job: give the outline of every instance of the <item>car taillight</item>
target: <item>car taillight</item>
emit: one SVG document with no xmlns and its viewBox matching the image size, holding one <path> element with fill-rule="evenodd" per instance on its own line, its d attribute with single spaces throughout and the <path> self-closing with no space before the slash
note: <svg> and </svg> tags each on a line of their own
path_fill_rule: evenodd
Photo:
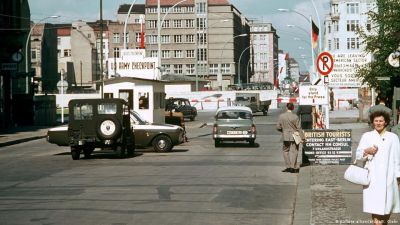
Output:
<svg viewBox="0 0 400 225">
<path fill-rule="evenodd" d="M 256 134 L 256 126 L 253 124 L 251 128 L 251 133 Z"/>
<path fill-rule="evenodd" d="M 213 128 L 213 134 L 217 134 L 217 131 L 218 125 L 214 125 Z"/>
</svg>

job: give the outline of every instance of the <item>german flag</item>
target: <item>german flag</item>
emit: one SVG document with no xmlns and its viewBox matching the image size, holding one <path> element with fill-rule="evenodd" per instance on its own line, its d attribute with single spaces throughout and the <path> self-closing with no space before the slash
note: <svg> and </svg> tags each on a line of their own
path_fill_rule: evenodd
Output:
<svg viewBox="0 0 400 225">
<path fill-rule="evenodd" d="M 313 49 L 316 49 L 318 44 L 318 41 L 319 29 L 312 20 L 312 45 Z"/>
</svg>

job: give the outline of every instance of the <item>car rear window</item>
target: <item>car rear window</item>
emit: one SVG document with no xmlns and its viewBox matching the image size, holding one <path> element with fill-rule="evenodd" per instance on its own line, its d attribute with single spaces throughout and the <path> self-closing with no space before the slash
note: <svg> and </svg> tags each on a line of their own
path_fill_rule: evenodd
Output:
<svg viewBox="0 0 400 225">
<path fill-rule="evenodd" d="M 73 108 L 74 113 L 73 111 L 74 119 L 77 120 L 89 120 L 93 118 L 93 106 L 89 104 L 76 104 Z"/>
<path fill-rule="evenodd" d="M 112 114 L 116 114 L 117 112 L 117 104 L 115 103 L 103 103 L 98 105 L 98 114 L 108 114 L 106 115 Z"/>
<path fill-rule="evenodd" d="M 252 119 L 252 114 L 250 112 L 242 111 L 222 111 L 217 114 L 217 119 Z"/>
</svg>

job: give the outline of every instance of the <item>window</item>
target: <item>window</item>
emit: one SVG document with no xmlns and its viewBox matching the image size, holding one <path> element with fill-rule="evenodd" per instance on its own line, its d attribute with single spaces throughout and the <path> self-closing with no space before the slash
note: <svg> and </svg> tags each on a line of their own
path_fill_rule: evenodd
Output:
<svg viewBox="0 0 400 225">
<path fill-rule="evenodd" d="M 162 54 L 161 57 L 164 58 L 170 58 L 170 51 L 168 50 L 162 50 Z"/>
<path fill-rule="evenodd" d="M 221 66 L 221 70 L 223 74 L 229 74 L 231 72 L 230 69 L 230 64 L 222 64 Z"/>
<path fill-rule="evenodd" d="M 347 23 L 347 31 L 356 31 L 356 29 L 357 29 L 359 25 L 359 21 L 357 20 L 348 20 Z"/>
<path fill-rule="evenodd" d="M 57 40 L 57 45 L 61 45 L 61 38 L 58 37 Z"/>
<path fill-rule="evenodd" d="M 338 32 L 339 30 L 339 25 L 338 21 L 334 21 L 332 22 L 333 24 L 333 28 L 334 32 Z"/>
<path fill-rule="evenodd" d="M 162 28 L 169 28 L 170 26 L 170 20 L 164 20 L 164 22 L 162 24 Z"/>
<path fill-rule="evenodd" d="M 194 7 L 192 6 L 187 6 L 186 8 L 186 12 L 194 12 Z"/>
<path fill-rule="evenodd" d="M 327 31 L 327 33 L 331 33 L 331 23 L 328 22 Z"/>
<path fill-rule="evenodd" d="M 339 45 L 339 38 L 334 38 L 334 49 L 337 50 L 338 50 L 340 46 Z"/>
<path fill-rule="evenodd" d="M 135 33 L 135 36 L 136 42 L 140 42 L 141 37 L 140 33 Z"/>
<path fill-rule="evenodd" d="M 201 3 L 196 3 L 196 13 L 198 14 L 202 14 L 206 13 L 207 9 L 206 8 L 207 6 L 205 2 L 199 2 Z"/>
<path fill-rule="evenodd" d="M 149 109 L 149 93 L 147 92 L 140 92 L 138 93 L 139 99 L 138 98 L 139 105 L 139 109 Z"/>
<path fill-rule="evenodd" d="M 198 49 L 197 56 L 197 60 L 202 61 L 206 61 L 207 59 L 207 49 L 203 48 L 199 48 L 201 49 Z"/>
<path fill-rule="evenodd" d="M 198 33 L 197 36 L 197 44 L 206 44 L 207 42 L 207 34 L 203 33 Z"/>
<path fill-rule="evenodd" d="M 182 43 L 182 35 L 174 35 L 174 42 L 177 43 Z"/>
<path fill-rule="evenodd" d="M 126 44 L 127 43 L 129 43 L 129 33 L 125 33 L 124 36 Z"/>
<path fill-rule="evenodd" d="M 330 40 L 328 40 L 328 50 L 332 50 L 332 41 Z"/>
<path fill-rule="evenodd" d="M 187 35 L 186 36 L 186 42 L 189 43 L 194 43 L 194 35 L 193 34 L 189 34 Z"/>
<path fill-rule="evenodd" d="M 91 34 L 89 33 L 88 32 L 87 36 L 90 40 L 91 37 Z"/>
<path fill-rule="evenodd" d="M 347 3 L 347 14 L 359 14 L 359 4 L 357 3 Z"/>
<path fill-rule="evenodd" d="M 157 36 L 155 35 L 148 35 L 147 38 L 147 43 L 152 44 L 158 43 L 157 42 Z"/>
<path fill-rule="evenodd" d="M 161 7 L 161 13 L 167 13 L 169 11 L 169 7 Z"/>
<path fill-rule="evenodd" d="M 206 74 L 207 72 L 207 64 L 199 63 L 197 65 L 197 72 L 200 74 Z"/>
<path fill-rule="evenodd" d="M 182 71 L 183 66 L 180 64 L 176 65 L 174 65 L 174 73 L 177 74 L 182 74 L 183 69 Z"/>
<path fill-rule="evenodd" d="M 170 43 L 170 36 L 168 35 L 161 35 L 161 43 Z"/>
<path fill-rule="evenodd" d="M 83 104 L 85 105 L 76 105 L 73 107 L 73 111 L 74 119 L 77 120 L 91 120 L 93 117 L 93 106 L 88 104 Z"/>
<path fill-rule="evenodd" d="M 113 43 L 119 43 L 120 42 L 119 39 L 120 35 L 119 37 L 119 33 L 114 33 L 113 36 Z"/>
<path fill-rule="evenodd" d="M 359 40 L 359 38 L 347 38 L 347 49 L 359 49 L 360 45 Z"/>
<path fill-rule="evenodd" d="M 183 58 L 183 55 L 182 50 L 174 50 L 174 57 L 177 58 Z"/>
<path fill-rule="evenodd" d="M 196 19 L 197 23 L 197 28 L 206 28 L 206 18 L 198 18 Z"/>
<path fill-rule="evenodd" d="M 98 114 L 116 114 L 117 112 L 117 104 L 113 103 L 103 103 L 98 105 Z"/>
<path fill-rule="evenodd" d="M 163 63 L 162 68 L 164 71 L 164 73 L 169 74 L 170 72 L 170 65 L 168 64 L 164 64 Z"/>
<path fill-rule="evenodd" d="M 194 26 L 194 20 L 192 19 L 186 19 L 185 21 L 187 29 L 188 28 L 193 28 Z"/>
<path fill-rule="evenodd" d="M 149 28 L 157 28 L 157 20 L 149 20 L 148 22 Z"/>
<path fill-rule="evenodd" d="M 151 50 L 150 53 L 150 57 L 157 57 L 158 53 L 158 50 Z"/>
<path fill-rule="evenodd" d="M 189 74 L 194 74 L 195 72 L 195 65 L 193 64 L 186 64 L 186 73 Z"/>
<path fill-rule="evenodd" d="M 173 27 L 176 28 L 181 28 L 182 26 L 182 20 L 173 20 Z"/>
<path fill-rule="evenodd" d="M 36 50 L 32 49 L 31 52 L 31 58 L 32 60 L 36 60 L 37 58 L 37 54 Z"/>
<path fill-rule="evenodd" d="M 372 21 L 368 20 L 366 26 L 367 31 L 371 31 L 371 22 Z"/>
<path fill-rule="evenodd" d="M 147 12 L 150 13 L 157 13 L 157 7 L 150 7 L 152 8 L 147 8 Z"/>
<path fill-rule="evenodd" d="M 71 49 L 64 49 L 64 57 L 70 57 L 71 55 Z"/>
<path fill-rule="evenodd" d="M 178 6 L 177 6 L 173 8 L 173 12 L 175 13 L 179 13 L 183 12 L 183 11 L 182 7 Z"/>
<path fill-rule="evenodd" d="M 218 74 L 218 64 L 210 64 L 209 67 L 209 73 L 212 74 Z"/>
<path fill-rule="evenodd" d="M 195 50 L 186 50 L 186 57 L 189 58 L 194 58 L 195 56 Z"/>
<path fill-rule="evenodd" d="M 332 11 L 333 14 L 337 14 L 338 12 L 338 4 L 332 4 L 332 9 L 331 7 Z"/>
<path fill-rule="evenodd" d="M 112 50 L 114 50 L 114 58 L 119 58 L 120 56 L 120 49 L 117 47 L 116 47 Z"/>
</svg>

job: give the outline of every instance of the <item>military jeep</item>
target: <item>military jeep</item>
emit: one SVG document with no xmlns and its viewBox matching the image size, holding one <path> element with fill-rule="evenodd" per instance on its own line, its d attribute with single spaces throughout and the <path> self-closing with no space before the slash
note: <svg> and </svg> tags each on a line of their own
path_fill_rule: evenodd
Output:
<svg viewBox="0 0 400 225">
<path fill-rule="evenodd" d="M 111 149 L 115 151 L 121 158 L 127 155 L 134 155 L 135 143 L 134 132 L 131 125 L 130 116 L 130 110 L 126 101 L 121 99 L 74 99 L 69 102 L 69 118 L 68 131 L 69 145 L 71 149 L 71 155 L 73 160 L 79 160 L 81 152 L 88 158 L 96 148 Z"/>
</svg>

